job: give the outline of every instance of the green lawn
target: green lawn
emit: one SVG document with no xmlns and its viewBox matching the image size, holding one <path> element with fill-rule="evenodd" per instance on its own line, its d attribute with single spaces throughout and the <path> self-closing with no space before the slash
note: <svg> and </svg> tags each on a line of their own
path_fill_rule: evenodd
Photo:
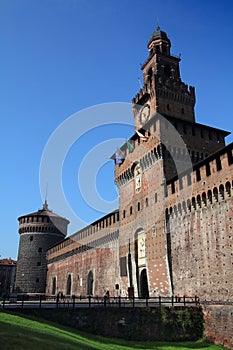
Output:
<svg viewBox="0 0 233 350">
<path fill-rule="evenodd" d="M 78 331 L 39 319 L 31 319 L 24 316 L 11 313 L 0 312 L 0 350 L 74 350 L 80 350 L 95 349 L 112 350 L 142 349 L 153 350 L 180 350 L 197 349 L 220 350 L 224 347 L 213 345 L 203 341 L 193 342 L 169 343 L 147 342 L 136 342 L 105 338 L 88 334 L 83 332 Z"/>
</svg>

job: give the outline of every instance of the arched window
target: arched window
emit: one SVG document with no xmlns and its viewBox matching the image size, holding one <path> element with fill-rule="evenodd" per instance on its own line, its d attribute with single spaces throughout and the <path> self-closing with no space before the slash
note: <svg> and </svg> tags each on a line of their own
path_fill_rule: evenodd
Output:
<svg viewBox="0 0 233 350">
<path fill-rule="evenodd" d="M 159 144 L 157 147 L 157 153 L 159 158 L 160 158 L 162 154 L 161 153 L 161 148 Z"/>
<path fill-rule="evenodd" d="M 221 160 L 220 157 L 217 157 L 216 159 L 216 163 L 217 171 L 220 171 L 222 168 Z"/>
<path fill-rule="evenodd" d="M 204 191 L 202 194 L 202 201 L 205 206 L 207 205 L 207 201 L 206 194 Z"/>
<path fill-rule="evenodd" d="M 91 271 L 89 271 L 87 278 L 87 295 L 93 295 L 93 283 L 94 281 L 93 276 L 93 272 Z"/>
<path fill-rule="evenodd" d="M 213 195 L 215 199 L 215 201 L 218 201 L 218 189 L 215 187 L 213 190 Z"/>
<path fill-rule="evenodd" d="M 156 53 L 160 53 L 160 45 L 156 45 L 155 49 Z"/>
<path fill-rule="evenodd" d="M 150 87 L 152 84 L 152 79 L 153 73 L 152 68 L 150 68 L 147 73 L 147 81 Z"/>
<path fill-rule="evenodd" d="M 70 273 L 67 277 L 66 290 L 66 295 L 70 295 L 71 293 L 71 284 L 72 286 L 71 279 L 71 275 Z"/>
<path fill-rule="evenodd" d="M 55 295 L 56 293 L 56 277 L 53 277 L 52 282 L 52 295 Z"/>
<path fill-rule="evenodd" d="M 219 187 L 219 193 L 223 200 L 224 198 L 224 186 L 221 184 Z"/>
<path fill-rule="evenodd" d="M 200 208 L 201 208 L 201 198 L 199 194 L 197 197 L 197 203 Z"/>
<path fill-rule="evenodd" d="M 195 210 L 196 208 L 196 201 L 195 197 L 192 197 L 192 206 Z"/>
<path fill-rule="evenodd" d="M 229 181 L 227 182 L 226 183 L 225 188 L 227 193 L 230 198 L 231 194 L 231 185 Z"/>
<path fill-rule="evenodd" d="M 191 203 L 189 198 L 187 201 L 187 207 L 190 212 L 191 210 Z"/>
<path fill-rule="evenodd" d="M 208 199 L 211 204 L 212 202 L 212 191 L 210 190 L 208 190 Z"/>
<path fill-rule="evenodd" d="M 182 210 L 186 213 L 187 210 L 186 203 L 184 200 L 182 203 Z"/>
<path fill-rule="evenodd" d="M 141 271 L 140 278 L 140 288 L 139 292 L 140 298 L 149 298 L 149 291 L 148 284 L 147 273 L 146 269 L 144 269 Z"/>
</svg>

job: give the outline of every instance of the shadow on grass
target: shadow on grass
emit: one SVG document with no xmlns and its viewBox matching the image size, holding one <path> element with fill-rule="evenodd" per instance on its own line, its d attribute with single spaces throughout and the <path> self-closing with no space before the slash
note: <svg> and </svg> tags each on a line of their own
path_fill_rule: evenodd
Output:
<svg viewBox="0 0 233 350">
<path fill-rule="evenodd" d="M 24 326 L 8 325 L 0 322 L 0 326 L 1 350 L 37 350 L 41 349 L 52 350 L 56 349 L 61 350 L 74 350 L 78 350 L 76 349 L 85 350 L 95 349 L 94 348 L 84 344 L 76 339 L 72 340 L 72 339 L 63 338 L 61 331 L 61 336 L 57 335 L 53 335 L 39 331 L 33 330 L 27 330 Z"/>
<path fill-rule="evenodd" d="M 189 342 L 149 342 L 129 341 L 118 339 L 108 338 L 79 331 L 70 327 L 65 326 L 33 316 L 19 314 L 11 312 L 3 313 L 0 312 L 0 326 L 1 350 L 54 350 L 89 350 L 93 349 L 106 350 L 128 350 L 132 349 L 145 350 L 171 350 L 178 349 L 182 350 L 189 349 L 199 349 L 218 350 L 223 347 L 218 347 L 205 341 Z"/>
</svg>

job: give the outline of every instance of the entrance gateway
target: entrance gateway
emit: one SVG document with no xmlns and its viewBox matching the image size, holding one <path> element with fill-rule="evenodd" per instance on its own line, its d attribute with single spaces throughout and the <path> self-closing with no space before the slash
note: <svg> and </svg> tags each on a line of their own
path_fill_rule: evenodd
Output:
<svg viewBox="0 0 233 350">
<path fill-rule="evenodd" d="M 141 272 L 140 275 L 140 297 L 143 298 L 149 298 L 149 292 L 148 285 L 147 272 L 145 267 Z"/>
</svg>

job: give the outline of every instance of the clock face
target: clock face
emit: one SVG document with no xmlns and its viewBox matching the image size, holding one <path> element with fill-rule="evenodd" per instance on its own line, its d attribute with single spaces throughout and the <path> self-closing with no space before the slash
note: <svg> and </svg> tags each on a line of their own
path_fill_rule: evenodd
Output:
<svg viewBox="0 0 233 350">
<path fill-rule="evenodd" d="M 145 104 L 142 108 L 140 112 L 140 121 L 143 126 L 148 120 L 150 115 L 150 106 L 149 104 Z"/>
</svg>

